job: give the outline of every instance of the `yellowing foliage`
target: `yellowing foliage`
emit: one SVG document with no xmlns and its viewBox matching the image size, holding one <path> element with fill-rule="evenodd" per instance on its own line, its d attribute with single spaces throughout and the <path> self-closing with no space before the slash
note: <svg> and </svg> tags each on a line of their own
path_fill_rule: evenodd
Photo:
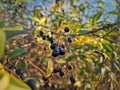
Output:
<svg viewBox="0 0 120 90">
<path fill-rule="evenodd" d="M 97 39 L 93 37 L 89 36 L 80 36 L 76 38 L 73 42 L 73 44 L 80 45 L 80 44 L 83 45 L 89 43 L 95 43 L 93 42 L 97 41 Z"/>
</svg>

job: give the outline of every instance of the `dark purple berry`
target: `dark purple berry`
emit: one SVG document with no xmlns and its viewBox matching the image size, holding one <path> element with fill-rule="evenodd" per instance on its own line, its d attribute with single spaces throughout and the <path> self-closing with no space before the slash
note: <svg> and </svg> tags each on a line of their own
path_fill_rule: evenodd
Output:
<svg viewBox="0 0 120 90">
<path fill-rule="evenodd" d="M 59 49 L 54 49 L 52 53 L 53 58 L 54 57 L 57 57 L 59 54 Z"/>
<path fill-rule="evenodd" d="M 53 43 L 54 41 L 55 40 L 51 37 L 50 37 L 47 39 L 51 42 L 49 43 Z"/>
<path fill-rule="evenodd" d="M 40 84 L 37 80 L 33 79 L 30 79 L 25 83 L 30 86 L 32 90 L 40 90 Z"/>
<path fill-rule="evenodd" d="M 62 78 L 64 76 L 64 72 L 60 71 L 62 72 L 59 72 L 59 74 Z"/>
<path fill-rule="evenodd" d="M 49 80 L 48 79 L 48 77 L 47 79 L 44 75 L 42 79 L 45 81 Z"/>
<path fill-rule="evenodd" d="M 58 68 L 54 68 L 53 73 L 61 72 L 63 70 L 61 68 L 57 67 Z"/>
<path fill-rule="evenodd" d="M 72 42 L 72 38 L 69 37 L 68 40 L 69 44 L 70 43 Z"/>
<path fill-rule="evenodd" d="M 16 67 L 14 65 L 10 65 L 12 66 L 9 66 L 9 69 L 15 72 L 16 72 Z"/>
<path fill-rule="evenodd" d="M 44 35 L 42 35 L 42 39 L 45 40 L 46 38 L 46 36 Z"/>
<path fill-rule="evenodd" d="M 51 49 L 55 49 L 57 46 L 57 44 L 56 43 L 52 43 L 50 47 Z"/>
<path fill-rule="evenodd" d="M 74 77 L 75 76 L 70 76 L 70 79 L 71 83 L 75 83 L 76 81 Z"/>
<path fill-rule="evenodd" d="M 69 32 L 71 30 L 67 27 L 65 27 L 64 30 L 65 32 Z"/>
<path fill-rule="evenodd" d="M 24 72 L 23 71 L 20 75 L 21 80 L 22 79 L 25 79 L 27 76 L 28 75 Z"/>
<path fill-rule="evenodd" d="M 41 31 L 39 33 L 41 37 L 44 33 L 42 32 L 44 31 Z"/>
<path fill-rule="evenodd" d="M 73 66 L 68 66 L 67 68 L 70 70 L 74 69 L 73 68 Z"/>
<path fill-rule="evenodd" d="M 59 47 L 62 47 L 64 50 L 65 46 L 63 44 Z"/>
<path fill-rule="evenodd" d="M 59 49 L 59 53 L 60 55 L 64 55 L 65 54 L 65 50 L 61 47 Z"/>
<path fill-rule="evenodd" d="M 20 75 L 21 74 L 21 70 L 19 69 L 17 69 L 16 72 L 17 75 Z"/>
<path fill-rule="evenodd" d="M 55 0 L 56 5 L 60 0 Z"/>
<path fill-rule="evenodd" d="M 45 88 L 49 88 L 51 86 L 49 82 L 45 82 L 43 86 Z"/>
</svg>

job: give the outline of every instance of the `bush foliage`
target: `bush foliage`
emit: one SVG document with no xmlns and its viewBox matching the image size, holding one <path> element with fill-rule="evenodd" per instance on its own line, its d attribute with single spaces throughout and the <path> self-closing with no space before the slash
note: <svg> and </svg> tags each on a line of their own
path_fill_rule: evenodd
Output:
<svg viewBox="0 0 120 90">
<path fill-rule="evenodd" d="M 120 85 L 120 58 L 119 54 L 120 44 L 120 21 L 115 19 L 120 17 L 119 8 L 118 10 L 119 4 L 119 0 L 113 0 L 115 10 L 107 11 L 106 8 L 107 2 L 102 0 L 98 0 L 92 4 L 88 1 L 72 0 L 39 0 L 40 5 L 36 5 L 37 1 L 31 0 L 0 0 L 0 69 L 0 90 L 29 90 L 31 89 L 25 82 L 32 78 L 38 81 L 40 85 L 40 90 L 43 90 L 43 88 L 47 88 L 53 90 L 54 87 L 59 89 L 66 88 L 74 90 L 74 89 L 85 90 L 89 89 L 92 90 L 117 90 L 120 88 L 119 83 Z M 15 66 L 14 70 L 10 68 L 11 66 Z M 25 72 L 26 74 L 21 73 Z M 114 17 L 114 21 L 112 20 Z"/>
</svg>

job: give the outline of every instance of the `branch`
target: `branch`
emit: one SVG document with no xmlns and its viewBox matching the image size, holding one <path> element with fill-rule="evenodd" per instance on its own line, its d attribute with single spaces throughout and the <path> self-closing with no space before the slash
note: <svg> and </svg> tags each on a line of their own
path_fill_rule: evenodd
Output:
<svg viewBox="0 0 120 90">
<path fill-rule="evenodd" d="M 89 34 L 95 33 L 101 30 L 105 30 L 104 29 L 112 27 L 117 25 L 120 24 L 120 21 L 112 24 L 108 24 L 100 28 L 92 30 L 92 31 L 87 32 L 83 34 L 77 34 L 77 36 L 79 36 Z M 75 34 L 75 36 L 76 36 L 76 35 Z"/>
</svg>

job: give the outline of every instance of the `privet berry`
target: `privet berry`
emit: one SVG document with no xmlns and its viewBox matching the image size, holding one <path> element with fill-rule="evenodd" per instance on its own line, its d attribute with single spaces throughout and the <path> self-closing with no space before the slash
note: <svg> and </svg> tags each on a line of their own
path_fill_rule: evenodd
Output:
<svg viewBox="0 0 120 90">
<path fill-rule="evenodd" d="M 58 73 L 60 74 L 59 75 L 62 77 L 64 76 L 64 72 L 62 71 Z"/>
<path fill-rule="evenodd" d="M 71 30 L 67 27 L 65 27 L 64 30 L 65 32 L 69 32 Z"/>
<path fill-rule="evenodd" d="M 20 69 L 16 69 L 16 74 L 19 75 L 21 74 L 21 70 Z"/>
<path fill-rule="evenodd" d="M 62 68 L 56 67 L 58 68 L 54 68 L 53 73 L 61 72 L 62 70 Z"/>
<path fill-rule="evenodd" d="M 52 53 L 53 58 L 54 57 L 57 57 L 59 54 L 59 49 L 54 49 Z"/>
<path fill-rule="evenodd" d="M 51 86 L 49 82 L 45 82 L 43 86 L 45 88 L 49 88 Z"/>
<path fill-rule="evenodd" d="M 45 40 L 46 38 L 46 36 L 44 35 L 42 35 L 42 39 Z"/>
<path fill-rule="evenodd" d="M 54 38 L 53 37 L 49 37 L 48 40 L 51 42 L 49 43 L 53 43 L 54 42 Z"/>
<path fill-rule="evenodd" d="M 68 42 L 71 43 L 72 42 L 72 38 L 68 37 Z"/>
<path fill-rule="evenodd" d="M 62 47 L 64 50 L 65 46 L 63 44 L 59 46 Z"/>
<path fill-rule="evenodd" d="M 50 47 L 51 49 L 55 49 L 57 47 L 57 43 L 52 43 Z"/>
<path fill-rule="evenodd" d="M 73 66 L 72 67 L 71 65 L 66 67 L 70 70 L 74 69 L 73 68 Z"/>
<path fill-rule="evenodd" d="M 25 83 L 30 86 L 32 90 L 40 90 L 40 85 L 38 81 L 34 79 L 30 79 Z"/>
<path fill-rule="evenodd" d="M 71 75 L 70 78 L 70 80 L 72 84 L 76 82 L 75 78 L 73 78 L 75 77 Z"/>
<path fill-rule="evenodd" d="M 48 80 L 49 79 L 44 76 L 41 78 L 45 81 L 46 81 Z"/>
<path fill-rule="evenodd" d="M 10 65 L 12 66 L 9 66 L 9 69 L 15 72 L 16 72 L 16 67 L 14 65 Z"/>
<path fill-rule="evenodd" d="M 61 47 L 59 49 L 59 53 L 60 55 L 64 55 L 65 54 L 65 50 Z"/>
<path fill-rule="evenodd" d="M 21 79 L 25 79 L 27 76 L 28 75 L 24 72 L 21 72 L 20 77 Z"/>
<path fill-rule="evenodd" d="M 39 33 L 41 37 L 44 33 L 42 32 L 44 31 L 41 31 Z"/>
</svg>

